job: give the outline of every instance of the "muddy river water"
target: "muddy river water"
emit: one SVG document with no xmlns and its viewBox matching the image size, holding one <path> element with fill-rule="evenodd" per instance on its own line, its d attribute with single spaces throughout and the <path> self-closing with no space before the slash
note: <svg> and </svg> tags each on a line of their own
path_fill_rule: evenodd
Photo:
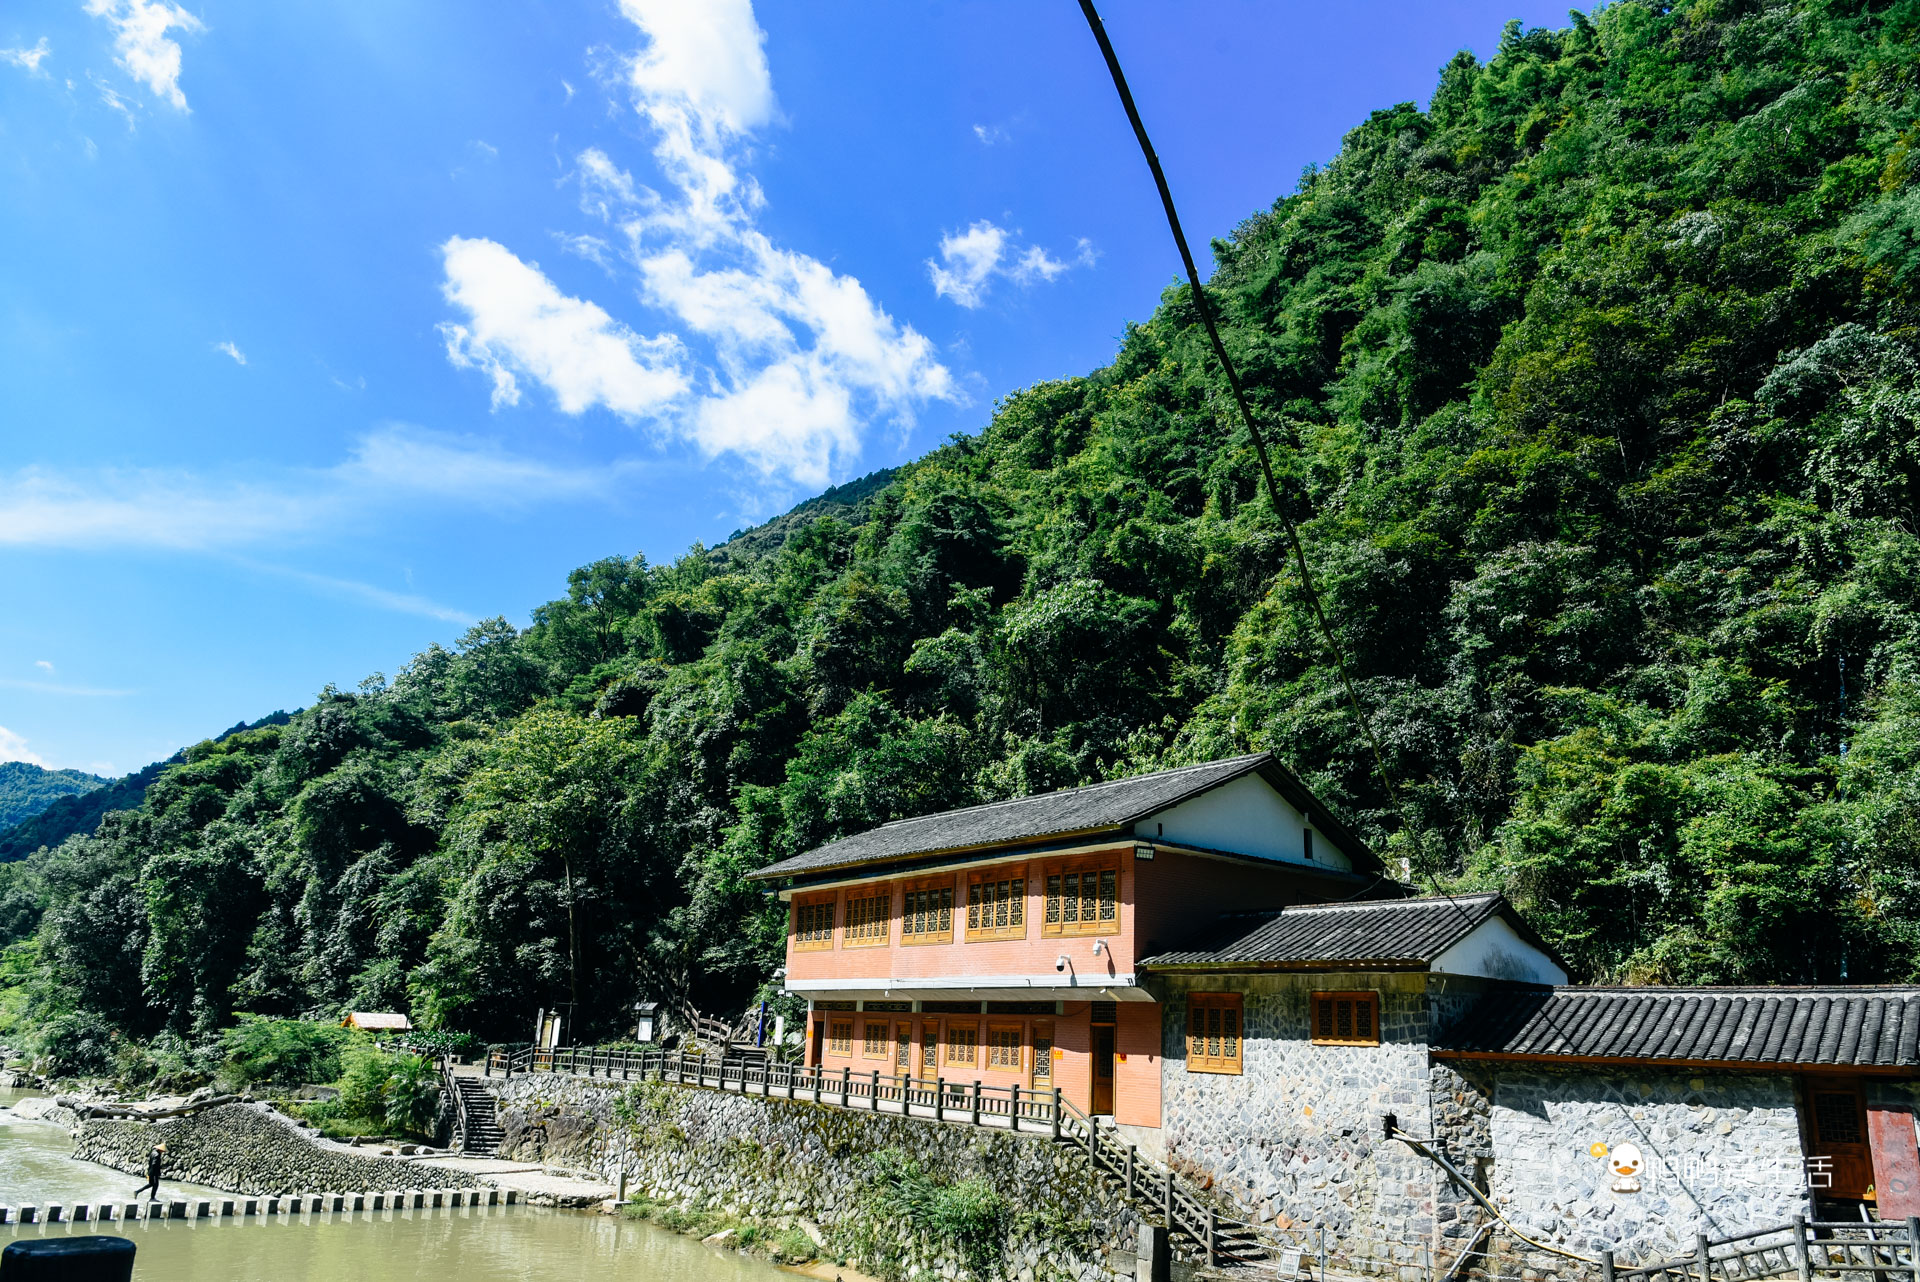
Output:
<svg viewBox="0 0 1920 1282">
<path fill-rule="evenodd" d="M 0 1226 L 0 1246 L 17 1239 L 105 1231 L 137 1242 L 135 1282 L 505 1282 L 549 1278 L 576 1282 L 630 1279 L 658 1282 L 794 1282 L 794 1276 L 756 1259 L 710 1248 L 647 1224 L 582 1212 L 516 1206 L 149 1222 Z M 72 1158 L 69 1134 L 58 1125 L 14 1118 L 0 1107 L 0 1206 L 127 1200 L 139 1179 Z M 210 1196 L 199 1186 L 162 1182 L 163 1197 Z M 0 1105 L 10 1105 L 20 1092 L 0 1092 Z"/>
</svg>

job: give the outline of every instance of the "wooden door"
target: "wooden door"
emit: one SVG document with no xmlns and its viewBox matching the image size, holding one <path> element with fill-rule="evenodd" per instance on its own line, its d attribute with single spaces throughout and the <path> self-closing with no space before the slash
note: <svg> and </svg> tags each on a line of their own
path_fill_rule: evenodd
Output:
<svg viewBox="0 0 1920 1282">
<path fill-rule="evenodd" d="M 922 1022 L 920 1076 L 924 1082 L 933 1082 L 938 1074 L 938 1020 L 928 1019 Z"/>
<path fill-rule="evenodd" d="M 908 1022 L 900 1021 L 895 1024 L 895 1073 L 903 1078 L 911 1075 L 912 1024 Z"/>
<path fill-rule="evenodd" d="M 1858 1082 L 1844 1078 L 1825 1079 L 1809 1078 L 1804 1088 L 1809 1138 L 1809 1181 L 1818 1196 L 1842 1199 L 1871 1199 L 1873 1195 L 1873 1168 L 1867 1132 L 1864 1104 Z"/>
<path fill-rule="evenodd" d="M 1093 1051 L 1092 1058 L 1092 1113 L 1096 1115 L 1111 1115 L 1114 1111 L 1114 1082 L 1115 1028 L 1111 1025 L 1097 1025 L 1092 1028 Z"/>
<path fill-rule="evenodd" d="M 823 1055 L 825 1024 L 825 1016 L 816 1014 L 812 1022 L 811 1047 L 809 1064 L 818 1068 L 823 1062 Z"/>
</svg>

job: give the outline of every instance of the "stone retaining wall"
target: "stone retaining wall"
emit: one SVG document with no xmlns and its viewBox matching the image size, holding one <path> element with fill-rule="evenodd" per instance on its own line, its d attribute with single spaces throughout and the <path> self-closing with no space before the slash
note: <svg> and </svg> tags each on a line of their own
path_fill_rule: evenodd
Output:
<svg viewBox="0 0 1920 1282">
<path fill-rule="evenodd" d="M 74 1157 L 143 1176 L 148 1149 L 163 1140 L 168 1148 L 163 1179 L 199 1183 L 241 1194 L 278 1194 L 319 1190 L 324 1191 L 483 1188 L 486 1182 L 468 1173 L 388 1158 L 352 1156 L 314 1143 L 282 1117 L 253 1106 L 234 1104 L 156 1123 L 92 1120 L 79 1123 Z"/>
<path fill-rule="evenodd" d="M 906 1277 L 957 1279 L 974 1277 L 955 1245 L 915 1229 L 905 1208 L 876 1205 L 872 1196 L 875 1152 L 895 1149 L 942 1186 L 978 1179 L 1005 1201 L 998 1272 L 1009 1282 L 1113 1282 L 1134 1277 L 1139 1219 L 1134 1209 L 1091 1171 L 1083 1155 L 1042 1135 L 1021 1135 L 666 1084 L 635 1085 L 538 1074 L 487 1083 L 499 1100 L 507 1156 L 627 1174 L 629 1194 L 689 1209 L 715 1210 L 775 1227 L 797 1226 L 820 1235 L 831 1250 L 868 1270 Z"/>
</svg>

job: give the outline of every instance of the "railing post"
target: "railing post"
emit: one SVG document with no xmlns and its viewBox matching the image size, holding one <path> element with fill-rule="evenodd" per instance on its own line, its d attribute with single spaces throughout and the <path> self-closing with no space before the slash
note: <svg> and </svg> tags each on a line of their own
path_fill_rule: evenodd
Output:
<svg viewBox="0 0 1920 1282">
<path fill-rule="evenodd" d="M 1053 1140 L 1057 1141 L 1061 1138 L 1062 1115 L 1062 1088 L 1054 1087 L 1052 1093 L 1050 1116 L 1051 1136 Z"/>
<path fill-rule="evenodd" d="M 1328 1261 L 1325 1240 L 1324 1224 L 1318 1224 L 1316 1228 L 1317 1250 L 1319 1267 L 1317 1279 L 1326 1279 Z"/>
<path fill-rule="evenodd" d="M 843 1066 L 842 1072 L 841 1095 L 841 1106 L 845 1108 L 850 1107 L 850 1066 Z"/>
<path fill-rule="evenodd" d="M 1799 1282 L 1811 1282 L 1812 1274 L 1809 1235 L 1805 1215 L 1797 1215 L 1792 1218 L 1796 1248 L 1798 1256 L 1797 1263 Z"/>
<path fill-rule="evenodd" d="M 872 1071 L 870 1111 L 878 1111 L 880 1100 L 880 1083 L 881 1073 L 877 1068 Z"/>
<path fill-rule="evenodd" d="M 1009 1111 L 1010 1128 L 1015 1131 L 1019 1131 L 1020 1113 L 1020 1085 L 1016 1082 L 1011 1089 L 1011 1099 Z"/>
<path fill-rule="evenodd" d="M 936 1076 L 936 1090 L 934 1102 L 936 1121 L 944 1121 L 945 1080 L 943 1076 Z"/>
<path fill-rule="evenodd" d="M 976 1078 L 972 1085 L 970 1115 L 970 1124 L 976 1127 L 980 1125 L 981 1113 L 982 1083 Z"/>
<path fill-rule="evenodd" d="M 1175 1188 L 1173 1171 L 1169 1168 L 1165 1174 L 1163 1190 L 1163 1199 L 1166 1224 L 1170 1234 L 1175 1227 Z M 1324 1261 L 1321 1275 L 1324 1276 Z"/>
<path fill-rule="evenodd" d="M 1711 1282 L 1710 1268 L 1711 1262 L 1709 1241 L 1706 1233 L 1696 1233 L 1697 1266 L 1700 1282 Z"/>
<path fill-rule="evenodd" d="M 490 1046 L 487 1050 L 484 1061 L 484 1076 L 488 1078 L 492 1078 L 493 1058 L 492 1048 Z"/>
<path fill-rule="evenodd" d="M 1136 1146 L 1131 1143 L 1127 1145 L 1125 1167 L 1125 1190 L 1127 1198 L 1131 1200 L 1135 1194 Z"/>
<path fill-rule="evenodd" d="M 1920 1217 L 1909 1216 L 1906 1221 L 1909 1255 L 1909 1263 L 1912 1268 L 1915 1282 L 1920 1282 Z"/>
<path fill-rule="evenodd" d="M 1616 1269 L 1614 1253 L 1610 1247 L 1601 1251 L 1601 1261 L 1603 1282 L 1616 1282 Z"/>
<path fill-rule="evenodd" d="M 1207 1218 L 1205 1232 L 1205 1247 L 1207 1264 L 1209 1268 L 1217 1267 L 1217 1213 L 1210 1209 L 1207 1213 Z"/>
</svg>

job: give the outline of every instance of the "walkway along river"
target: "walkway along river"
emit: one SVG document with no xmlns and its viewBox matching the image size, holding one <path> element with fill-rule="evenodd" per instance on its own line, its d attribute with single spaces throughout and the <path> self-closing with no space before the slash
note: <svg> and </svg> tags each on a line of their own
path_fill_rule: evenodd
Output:
<svg viewBox="0 0 1920 1282">
<path fill-rule="evenodd" d="M 135 1282 L 361 1282 L 517 1282 L 530 1277 L 645 1279 L 649 1282 L 776 1282 L 782 1272 L 762 1261 L 715 1249 L 640 1222 L 579 1212 L 498 1206 L 456 1209 L 302 1214 L 247 1219 L 163 1220 L 125 1224 L 37 1224 L 0 1227 L 0 1241 L 103 1231 L 130 1238 L 138 1244 Z M 126 1201 L 135 1179 L 121 1173 L 71 1159 L 68 1133 L 55 1124 L 13 1119 L 0 1110 L 0 1202 L 33 1203 Z M 214 1191 L 163 1182 L 164 1197 L 219 1197 Z"/>
</svg>

